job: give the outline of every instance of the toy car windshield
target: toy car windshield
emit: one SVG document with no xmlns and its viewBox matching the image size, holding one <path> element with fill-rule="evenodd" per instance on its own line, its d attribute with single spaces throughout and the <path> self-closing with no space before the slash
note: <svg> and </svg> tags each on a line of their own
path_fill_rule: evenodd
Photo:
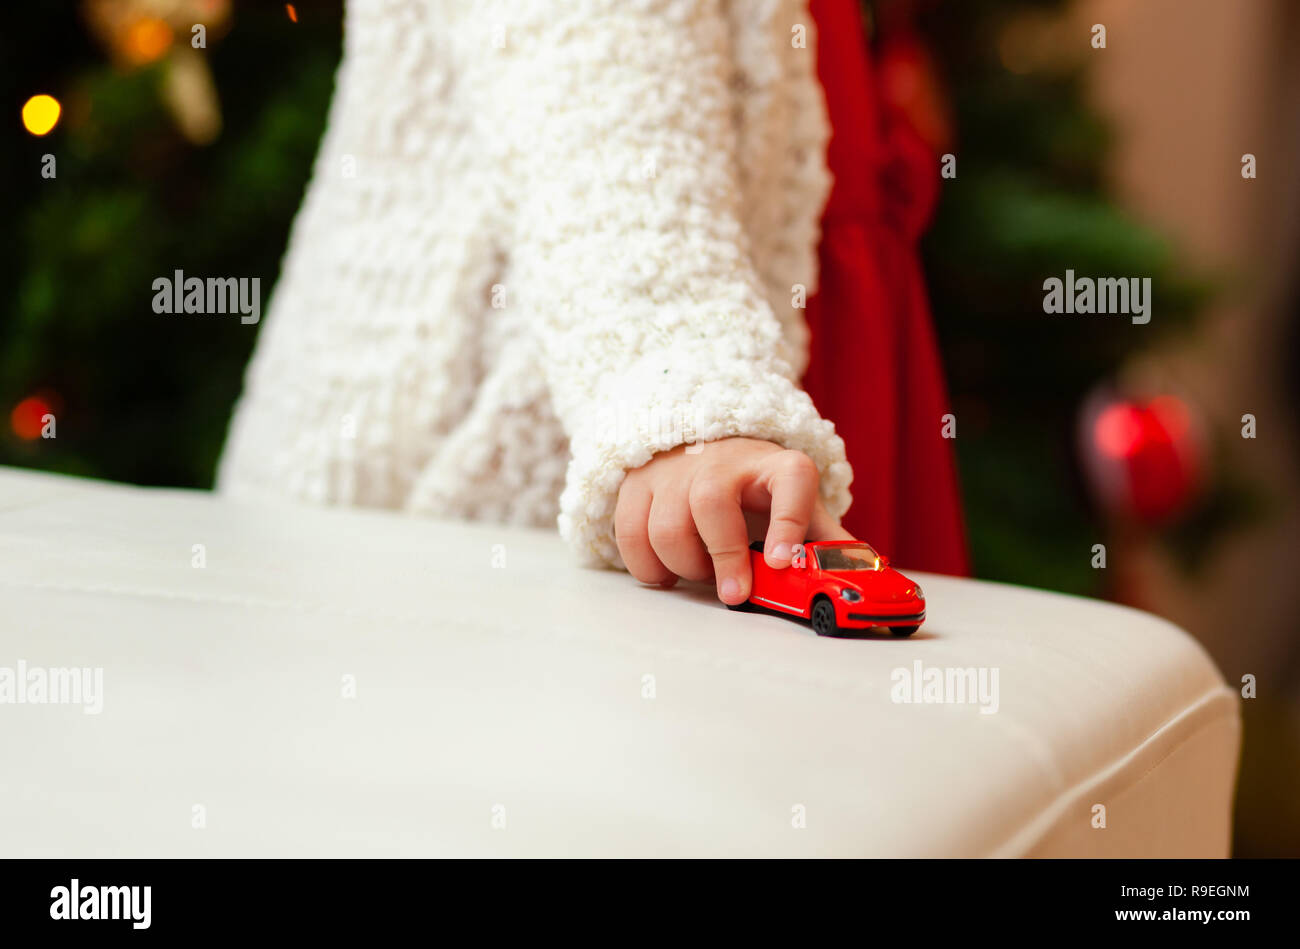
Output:
<svg viewBox="0 0 1300 949">
<path fill-rule="evenodd" d="M 875 550 L 865 543 L 856 545 L 819 548 L 815 551 L 818 564 L 821 569 L 832 571 L 863 570 L 882 570 L 882 564 L 879 556 Z"/>
</svg>

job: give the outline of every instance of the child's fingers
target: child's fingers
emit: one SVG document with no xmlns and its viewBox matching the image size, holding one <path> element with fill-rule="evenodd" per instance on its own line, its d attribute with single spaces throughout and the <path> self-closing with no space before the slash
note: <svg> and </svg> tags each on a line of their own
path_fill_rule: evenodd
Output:
<svg viewBox="0 0 1300 949">
<path fill-rule="evenodd" d="M 769 524 L 764 546 L 765 561 L 771 566 L 778 569 L 789 566 L 795 545 L 808 539 L 808 529 L 818 498 L 819 472 L 814 462 L 805 454 L 795 451 L 784 451 L 762 459 L 760 467 L 771 498 Z"/>
<path fill-rule="evenodd" d="M 840 525 L 839 521 L 831 516 L 819 499 L 815 505 L 808 532 L 808 540 L 855 540 L 854 536 Z"/>
<path fill-rule="evenodd" d="M 692 520 L 686 488 L 671 484 L 660 483 L 652 501 L 648 518 L 648 539 L 659 560 L 676 575 L 689 580 L 701 581 L 709 579 L 713 572 L 709 556 Z"/>
<path fill-rule="evenodd" d="M 697 530 L 711 557 L 716 585 L 720 599 L 727 604 L 736 605 L 748 599 L 751 587 L 750 556 L 748 546 L 748 531 L 740 501 L 739 486 L 724 478 L 704 473 L 692 482 L 689 495 L 690 509 Z"/>
<path fill-rule="evenodd" d="M 677 576 L 664 565 L 656 555 L 649 540 L 647 527 L 652 499 L 650 490 L 626 483 L 620 488 L 614 519 L 616 540 L 620 554 L 627 569 L 635 578 L 643 583 L 664 585 L 674 583 Z"/>
</svg>

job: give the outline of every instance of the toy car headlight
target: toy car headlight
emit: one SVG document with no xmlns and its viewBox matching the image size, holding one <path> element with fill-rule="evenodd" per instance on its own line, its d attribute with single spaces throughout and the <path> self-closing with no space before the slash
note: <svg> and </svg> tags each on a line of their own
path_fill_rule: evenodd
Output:
<svg viewBox="0 0 1300 949">
<path fill-rule="evenodd" d="M 924 593 L 921 586 L 918 584 L 914 584 L 914 589 L 913 591 L 916 598 L 920 599 L 924 599 Z"/>
<path fill-rule="evenodd" d="M 840 597 L 847 602 L 859 602 L 862 598 L 861 594 L 856 590 L 848 588 L 840 590 Z"/>
</svg>

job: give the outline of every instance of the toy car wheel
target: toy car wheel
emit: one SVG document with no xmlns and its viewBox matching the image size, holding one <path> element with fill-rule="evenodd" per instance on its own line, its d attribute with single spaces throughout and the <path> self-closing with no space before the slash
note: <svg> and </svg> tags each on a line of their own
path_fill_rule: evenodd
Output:
<svg viewBox="0 0 1300 949">
<path fill-rule="evenodd" d="M 919 625 L 913 625 L 911 626 L 899 626 L 891 627 L 890 631 L 894 636 L 903 637 L 910 636 L 919 629 Z"/>
<path fill-rule="evenodd" d="M 820 597 L 814 601 L 811 613 L 811 624 L 815 633 L 820 636 L 839 636 L 834 607 L 826 597 Z"/>
</svg>

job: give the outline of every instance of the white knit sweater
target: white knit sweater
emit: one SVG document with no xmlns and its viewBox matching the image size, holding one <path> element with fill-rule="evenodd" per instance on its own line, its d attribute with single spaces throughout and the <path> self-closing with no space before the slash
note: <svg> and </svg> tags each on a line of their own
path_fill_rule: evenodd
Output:
<svg viewBox="0 0 1300 949">
<path fill-rule="evenodd" d="M 821 470 L 823 499 L 836 517 L 848 509 L 850 473 L 840 439 L 796 383 L 805 365 L 807 330 L 795 297 L 816 287 L 818 223 L 830 182 L 823 159 L 828 130 L 815 68 L 812 21 L 802 0 L 518 0 L 493 4 L 444 0 L 349 0 L 343 54 L 327 129 L 237 409 L 217 479 L 220 490 L 527 524 L 555 524 L 584 560 L 619 565 L 611 519 L 624 473 L 678 444 L 749 435 L 808 453 Z"/>
</svg>

